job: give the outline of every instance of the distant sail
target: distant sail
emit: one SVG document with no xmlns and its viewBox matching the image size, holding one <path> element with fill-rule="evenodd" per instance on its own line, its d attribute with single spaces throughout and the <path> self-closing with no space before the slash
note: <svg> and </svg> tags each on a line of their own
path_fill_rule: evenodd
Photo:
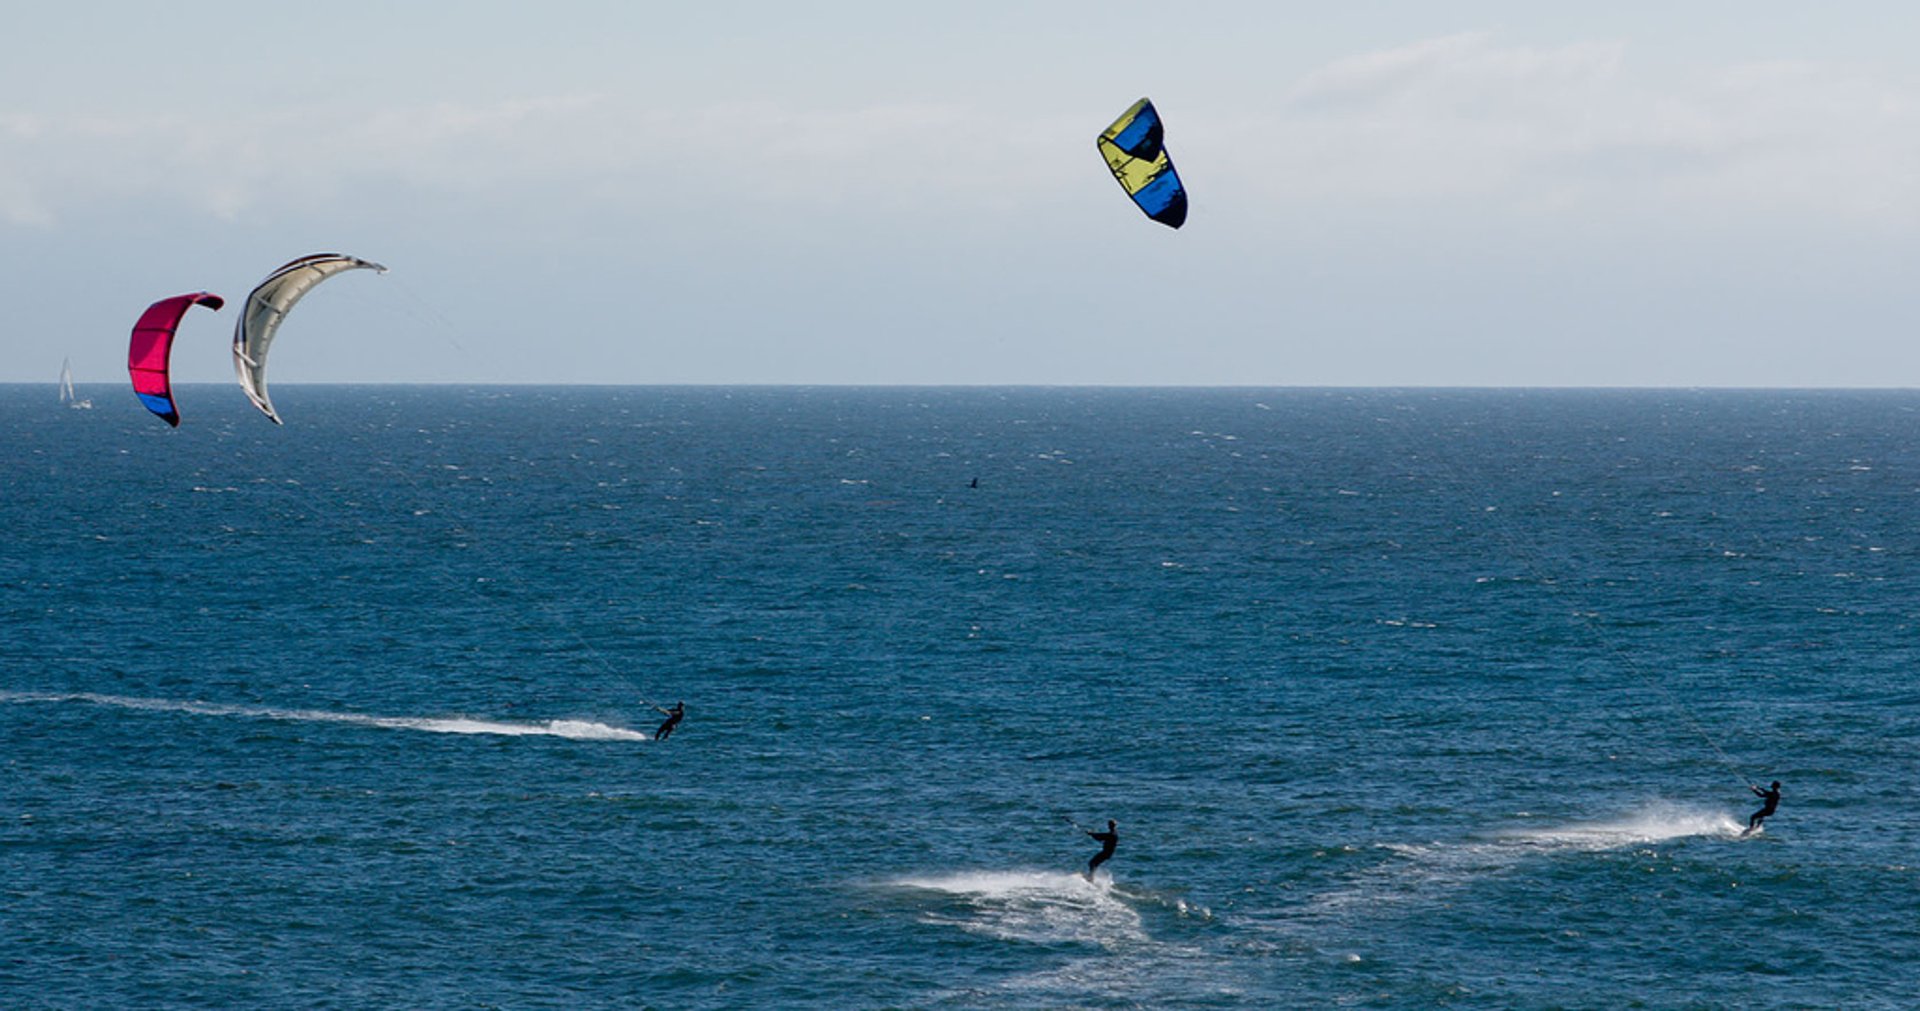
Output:
<svg viewBox="0 0 1920 1011">
<path fill-rule="evenodd" d="M 171 390 L 169 370 L 170 353 L 177 329 L 186 312 L 197 303 L 217 312 L 224 304 L 224 299 L 206 291 L 169 297 L 153 303 L 141 316 L 133 328 L 129 349 L 128 367 L 134 392 L 144 406 L 172 426 L 178 426 L 180 419 Z"/>
<path fill-rule="evenodd" d="M 1164 147 L 1164 128 L 1158 113 L 1149 99 L 1142 98 L 1119 117 L 1097 139 L 1098 147 L 1112 173 L 1127 194 L 1148 217 L 1177 230 L 1186 220 L 1188 208 L 1187 194 Z"/>
<path fill-rule="evenodd" d="M 283 423 L 269 400 L 265 377 L 266 356 L 271 343 L 284 318 L 297 302 L 322 281 L 344 271 L 364 268 L 383 273 L 388 269 L 379 264 L 342 254 L 324 253 L 301 257 L 275 270 L 250 293 L 236 326 L 233 344 L 233 353 L 236 376 L 242 389 L 257 408 L 276 424 Z"/>
<path fill-rule="evenodd" d="M 88 409 L 92 407 L 91 400 L 78 398 L 73 386 L 70 358 L 63 358 L 59 382 L 59 402 L 75 409 Z"/>
</svg>

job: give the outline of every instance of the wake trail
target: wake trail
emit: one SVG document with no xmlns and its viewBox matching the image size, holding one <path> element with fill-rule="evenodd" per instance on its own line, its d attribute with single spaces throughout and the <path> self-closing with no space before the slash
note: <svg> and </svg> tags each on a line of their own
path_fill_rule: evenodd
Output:
<svg viewBox="0 0 1920 1011">
<path fill-rule="evenodd" d="M 1323 914 L 1354 908 L 1376 908 L 1383 903 L 1429 899 L 1486 877 L 1504 875 L 1537 861 L 1551 860 L 1562 854 L 1593 854 L 1651 846 L 1691 838 L 1739 839 L 1742 824 L 1726 814 L 1660 803 L 1611 820 L 1498 830 L 1464 840 L 1416 844 L 1380 843 L 1377 848 L 1392 856 L 1387 861 L 1350 876 L 1346 886 L 1321 895 L 1308 907 Z"/>
<path fill-rule="evenodd" d="M 1117 895 L 1105 875 L 1090 883 L 1078 874 L 1044 871 L 966 871 L 944 875 L 906 877 L 889 882 L 889 886 L 939 899 L 921 912 L 922 923 L 949 925 L 982 936 L 1033 943 L 1083 943 L 1109 948 L 1122 944 L 1139 944 L 1149 941 L 1139 912 Z"/>
<path fill-rule="evenodd" d="M 1145 1005 L 1174 1004 L 1173 993 L 1192 993 L 1194 988 L 1229 991 L 1240 985 L 1213 951 L 1195 942 L 1191 924 L 1211 922 L 1211 912 L 1176 897 L 1117 884 L 1103 869 L 1091 882 L 1078 873 L 1023 869 L 978 869 L 900 877 L 877 884 L 893 892 L 920 923 L 1022 947 L 1039 945 L 1051 953 L 1036 969 L 1000 980 L 995 988 L 1005 994 L 1004 1006 L 1143 1006 L 1142 995 L 1165 994 L 1165 999 L 1145 998 Z M 979 1001 L 977 990 L 954 991 L 951 1000 L 970 1006 Z M 1158 912 L 1151 932 L 1143 912 Z"/>
<path fill-rule="evenodd" d="M 1505 831 L 1497 834 L 1494 840 L 1514 845 L 1550 849 L 1594 851 L 1657 843 L 1680 838 L 1710 836 L 1738 836 L 1742 826 L 1725 813 L 1699 811 L 1664 805 L 1659 805 L 1613 821 L 1589 823 L 1576 823 L 1547 828 Z"/>
<path fill-rule="evenodd" d="M 0 691 L 0 702 L 12 704 L 41 703 L 81 703 L 144 711 L 179 712 L 208 716 L 230 716 L 281 721 L 327 723 L 450 734 L 518 736 L 549 736 L 582 741 L 647 741 L 652 739 L 642 732 L 597 722 L 577 720 L 556 720 L 517 722 L 457 717 L 396 717 L 326 711 L 221 704 L 190 701 L 117 696 L 93 693 L 45 693 Z"/>
</svg>

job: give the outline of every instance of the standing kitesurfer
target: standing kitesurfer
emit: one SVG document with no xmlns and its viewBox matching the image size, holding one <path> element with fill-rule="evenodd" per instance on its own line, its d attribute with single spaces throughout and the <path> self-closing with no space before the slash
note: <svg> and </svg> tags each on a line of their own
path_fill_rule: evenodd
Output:
<svg viewBox="0 0 1920 1011">
<path fill-rule="evenodd" d="M 1107 832 L 1084 831 L 1088 836 L 1101 844 L 1101 850 L 1090 859 L 1085 876 L 1090 883 L 1093 879 L 1095 870 L 1114 855 L 1118 840 L 1117 821 L 1110 819 L 1107 823 Z"/>
<path fill-rule="evenodd" d="M 1764 790 L 1757 786 L 1750 785 L 1750 790 L 1763 800 L 1763 807 L 1751 816 L 1747 827 L 1742 836 L 1747 836 L 1758 830 L 1763 820 L 1776 812 L 1781 795 L 1781 783 L 1774 780 L 1769 788 Z"/>
<path fill-rule="evenodd" d="M 684 701 L 678 701 L 669 709 L 656 706 L 651 706 L 668 718 L 656 729 L 655 740 L 665 742 L 684 717 Z"/>
</svg>

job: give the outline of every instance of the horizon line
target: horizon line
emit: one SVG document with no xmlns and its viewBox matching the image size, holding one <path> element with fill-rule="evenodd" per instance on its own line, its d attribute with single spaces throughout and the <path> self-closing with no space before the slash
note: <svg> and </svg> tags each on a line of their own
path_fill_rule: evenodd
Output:
<svg viewBox="0 0 1920 1011">
<path fill-rule="evenodd" d="M 699 382 L 549 382 L 501 380 L 345 381 L 305 381 L 276 383 L 274 388 L 382 388 L 661 389 L 980 389 L 1236 390 L 1289 391 L 1333 390 L 1508 391 L 1595 391 L 1906 392 L 1920 390 L 1920 385 L 1780 385 L 1675 383 L 1667 384 L 1538 384 L 1516 383 L 1461 384 L 1330 383 L 1316 384 L 1203 383 L 1041 382 L 930 383 L 918 382 L 771 382 L 767 381 Z M 173 382 L 174 388 L 213 388 L 233 385 L 231 381 Z M 38 380 L 0 380 L 0 389 L 14 387 L 37 389 L 49 384 Z M 125 387 L 124 382 L 75 380 L 74 387 Z"/>
</svg>

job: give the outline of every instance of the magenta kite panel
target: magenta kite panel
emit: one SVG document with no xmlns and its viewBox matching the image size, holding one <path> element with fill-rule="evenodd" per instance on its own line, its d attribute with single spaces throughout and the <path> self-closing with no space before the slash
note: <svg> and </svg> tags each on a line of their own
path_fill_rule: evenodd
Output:
<svg viewBox="0 0 1920 1011">
<path fill-rule="evenodd" d="M 186 311 L 196 304 L 218 311 L 225 303 L 220 296 L 205 292 L 170 297 L 153 303 L 141 316 L 133 329 L 129 349 L 128 366 L 134 392 L 144 406 L 172 426 L 177 426 L 180 420 L 172 394 L 169 373 L 169 357 L 177 328 Z"/>
</svg>

